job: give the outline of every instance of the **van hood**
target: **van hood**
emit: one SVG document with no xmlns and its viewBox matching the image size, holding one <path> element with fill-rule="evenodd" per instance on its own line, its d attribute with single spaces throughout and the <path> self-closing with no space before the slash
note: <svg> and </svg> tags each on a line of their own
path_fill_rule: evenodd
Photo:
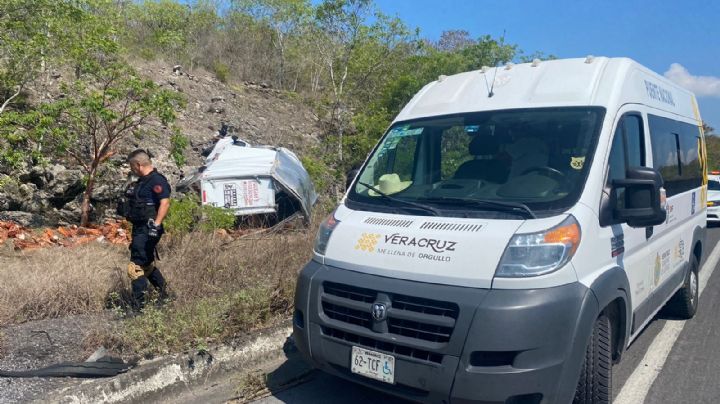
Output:
<svg viewBox="0 0 720 404">
<path fill-rule="evenodd" d="M 331 235 L 324 260 L 327 265 L 360 272 L 402 279 L 467 287 L 490 288 L 498 264 L 510 239 L 525 220 L 501 220 L 399 215 L 351 210 L 341 206 L 334 216 L 340 221 Z"/>
</svg>

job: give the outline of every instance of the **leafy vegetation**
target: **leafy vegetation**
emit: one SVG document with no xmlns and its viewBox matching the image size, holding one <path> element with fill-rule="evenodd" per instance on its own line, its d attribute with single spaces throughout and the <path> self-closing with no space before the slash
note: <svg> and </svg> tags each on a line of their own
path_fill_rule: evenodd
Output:
<svg viewBox="0 0 720 404">
<path fill-rule="evenodd" d="M 172 159 L 178 167 L 182 167 L 186 161 L 185 151 L 189 145 L 189 141 L 187 137 L 181 133 L 179 129 L 175 128 L 171 136 L 170 141 L 171 146 L 170 150 L 170 154 Z"/>
<path fill-rule="evenodd" d="M 229 230 L 235 226 L 236 217 L 233 211 L 224 208 L 207 205 L 201 205 L 198 197 L 194 194 L 187 194 L 181 198 L 172 200 L 167 216 L 163 223 L 167 231 L 176 235 L 183 235 L 195 230 L 210 232 L 221 229 Z"/>
<path fill-rule="evenodd" d="M 150 120 L 171 123 L 180 100 L 138 77 L 129 65 L 134 54 L 144 58 L 158 58 L 193 69 L 203 66 L 223 82 L 242 80 L 267 83 L 290 94 L 299 94 L 313 106 L 325 127 L 322 147 L 317 150 L 318 169 L 327 169 L 331 174 L 313 176 L 331 183 L 320 187 L 334 194 L 343 182 L 343 173 L 361 161 L 395 115 L 421 86 L 442 74 L 450 74 L 523 57 L 517 46 L 486 36 L 472 38 L 464 31 L 447 31 L 437 43 L 421 40 L 419 31 L 410 29 L 400 19 L 381 14 L 371 0 L 326 0 L 316 3 L 305 0 L 231 0 L 226 2 L 162 0 L 128 1 L 94 0 L 10 0 L 0 5 L 0 27 L 14 39 L 0 46 L 0 141 L 0 164 L 10 168 L 53 158 L 59 153 L 76 157 L 87 166 L 88 193 L 90 197 L 96 168 L 125 134 L 146 131 Z M 75 79 L 63 82 L 65 97 L 60 100 L 29 100 L 23 91 L 29 84 L 40 85 L 57 69 L 72 69 Z M 108 141 L 94 137 L 128 119 L 120 108 L 127 101 L 136 126 L 119 133 L 103 133 Z M 180 136 L 171 137 L 172 157 L 179 166 L 185 161 L 181 152 L 186 146 Z M 70 150 L 70 144 L 82 144 L 86 153 Z"/>
</svg>

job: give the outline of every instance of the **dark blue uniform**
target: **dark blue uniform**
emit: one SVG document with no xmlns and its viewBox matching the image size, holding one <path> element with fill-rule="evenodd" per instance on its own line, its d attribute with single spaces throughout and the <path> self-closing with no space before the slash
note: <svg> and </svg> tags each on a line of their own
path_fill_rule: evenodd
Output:
<svg viewBox="0 0 720 404">
<path fill-rule="evenodd" d="M 132 224 L 132 239 L 129 247 L 131 255 L 131 263 L 143 268 L 144 275 L 132 280 L 132 288 L 133 296 L 141 308 L 144 304 L 144 296 L 148 288 L 148 280 L 164 298 L 166 293 L 165 289 L 166 283 L 161 273 L 153 264 L 156 254 L 156 247 L 164 231 L 160 226 L 157 237 L 150 237 L 148 223 L 150 219 L 155 219 L 161 200 L 169 198 L 171 190 L 170 186 L 166 178 L 155 169 L 151 173 L 138 179 L 126 188 L 125 197 L 127 204 L 125 215 Z"/>
</svg>

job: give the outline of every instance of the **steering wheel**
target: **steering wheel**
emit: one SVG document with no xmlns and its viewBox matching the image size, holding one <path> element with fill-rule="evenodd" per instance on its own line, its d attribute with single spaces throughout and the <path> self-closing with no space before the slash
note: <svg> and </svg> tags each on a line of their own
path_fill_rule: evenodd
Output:
<svg viewBox="0 0 720 404">
<path fill-rule="evenodd" d="M 560 182 L 565 181 L 566 177 L 564 173 L 554 168 L 547 166 L 537 166 L 535 167 L 531 167 L 527 169 L 521 173 L 523 175 L 534 172 L 542 173 Z"/>
</svg>

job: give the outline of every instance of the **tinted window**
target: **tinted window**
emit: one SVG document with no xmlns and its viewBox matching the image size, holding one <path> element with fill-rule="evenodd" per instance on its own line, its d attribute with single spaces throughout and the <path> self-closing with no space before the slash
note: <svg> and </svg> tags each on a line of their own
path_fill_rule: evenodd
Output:
<svg viewBox="0 0 720 404">
<path fill-rule="evenodd" d="M 400 201 L 431 205 L 449 215 L 495 217 L 499 214 L 496 204 L 484 209 L 482 205 L 470 203 L 476 200 L 504 201 L 525 204 L 537 212 L 565 209 L 575 203 L 583 188 L 604 113 L 602 108 L 546 108 L 476 112 L 427 118 L 397 123 L 390 128 L 364 166 L 346 201 L 349 205 L 363 203 L 357 208 L 387 211 L 399 211 L 408 206 Z M 393 197 L 395 201 L 380 197 L 371 187 Z"/>
<path fill-rule="evenodd" d="M 623 125 L 625 133 L 625 138 L 627 146 L 627 150 L 628 166 L 645 166 L 644 140 L 641 117 L 637 115 L 628 115 L 623 118 Z"/>
<path fill-rule="evenodd" d="M 626 176 L 626 156 L 622 130 L 621 126 L 618 126 L 614 135 L 609 161 L 608 184 L 611 185 L 613 180 L 618 179 L 624 179 Z"/>
<path fill-rule="evenodd" d="M 625 115 L 618 124 L 614 136 L 609 158 L 608 179 L 608 186 L 612 186 L 612 181 L 626 178 L 627 169 L 631 167 L 644 166 L 645 159 L 642 122 L 640 116 L 634 115 Z M 619 209 L 624 207 L 624 188 L 618 186 L 615 190 L 614 196 L 617 198 L 616 205 Z"/>
<path fill-rule="evenodd" d="M 702 170 L 698 153 L 700 138 L 700 131 L 698 126 L 652 115 L 648 115 L 648 119 L 653 153 L 653 166 L 659 170 L 663 178 L 668 197 L 683 192 L 702 186 Z"/>
</svg>

